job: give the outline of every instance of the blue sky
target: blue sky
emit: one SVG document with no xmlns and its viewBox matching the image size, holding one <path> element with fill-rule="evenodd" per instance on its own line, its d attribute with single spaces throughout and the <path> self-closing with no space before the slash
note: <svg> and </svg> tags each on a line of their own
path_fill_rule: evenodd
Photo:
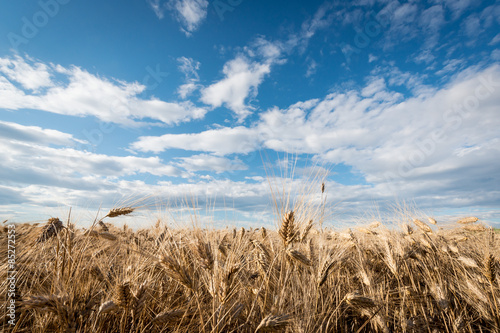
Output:
<svg viewBox="0 0 500 333">
<path fill-rule="evenodd" d="M 389 213 L 397 203 L 411 202 L 421 213 L 446 219 L 472 214 L 493 225 L 500 223 L 500 1 L 444 0 L 418 1 L 363 0 L 347 2 L 336 1 L 160 0 L 114 1 L 43 0 L 0 3 L 0 218 L 16 221 L 34 221 L 65 213 L 70 208 L 90 212 L 148 196 L 148 219 L 161 207 L 179 208 L 176 201 L 196 197 L 201 208 L 209 205 L 221 224 L 261 225 L 271 223 L 273 209 L 267 173 L 275 171 L 274 184 L 282 184 L 280 166 L 295 165 L 294 179 L 286 181 L 288 190 L 298 194 L 310 173 L 329 169 L 325 194 L 311 193 L 310 202 L 326 201 L 333 208 L 330 223 L 335 224 L 358 217 Z"/>
</svg>

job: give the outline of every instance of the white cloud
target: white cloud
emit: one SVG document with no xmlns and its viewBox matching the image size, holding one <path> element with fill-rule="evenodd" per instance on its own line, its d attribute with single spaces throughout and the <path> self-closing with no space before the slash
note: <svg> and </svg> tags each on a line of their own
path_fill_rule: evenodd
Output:
<svg viewBox="0 0 500 333">
<path fill-rule="evenodd" d="M 151 7 L 154 11 L 158 18 L 161 19 L 164 17 L 164 12 L 166 9 L 166 3 L 160 0 L 147 0 Z"/>
<path fill-rule="evenodd" d="M 201 64 L 197 61 L 191 58 L 185 57 L 178 57 L 177 60 L 179 64 L 179 69 L 185 76 L 187 81 L 188 80 L 193 80 L 198 81 L 199 79 L 198 73 L 197 73 L 200 68 Z"/>
<path fill-rule="evenodd" d="M 177 163 L 178 166 L 183 168 L 189 171 L 213 171 L 219 173 L 230 171 L 247 170 L 248 167 L 245 165 L 237 158 L 233 160 L 227 158 L 204 154 L 200 154 L 198 155 L 194 155 L 189 157 L 179 158 L 182 162 Z"/>
<path fill-rule="evenodd" d="M 334 5 L 330 3 L 323 3 L 318 9 L 313 17 L 303 22 L 299 33 L 289 35 L 285 41 L 269 41 L 263 36 L 259 36 L 248 46 L 243 48 L 244 52 L 224 64 L 223 70 L 224 78 L 201 90 L 201 101 L 213 107 L 225 106 L 235 113 L 240 123 L 252 112 L 253 108 L 249 103 L 258 93 L 258 87 L 270 72 L 273 65 L 286 63 L 284 56 L 299 48 L 300 53 L 304 52 L 309 40 L 316 34 L 318 30 L 324 29 L 331 25 L 335 17 Z M 316 67 L 316 63 L 310 63 L 306 76 L 312 75 Z M 195 87 L 191 86 L 181 87 L 180 94 L 187 94 Z"/>
<path fill-rule="evenodd" d="M 224 106 L 233 111 L 241 122 L 252 112 L 253 108 L 249 103 L 258 93 L 258 87 L 270 72 L 273 65 L 286 63 L 284 56 L 299 48 L 299 52 L 303 53 L 309 41 L 319 30 L 324 29 L 332 24 L 335 15 L 333 3 L 326 3 L 319 7 L 314 16 L 303 23 L 299 33 L 290 35 L 286 41 L 269 41 L 263 36 L 258 36 L 249 46 L 242 48 L 245 52 L 238 55 L 233 59 L 224 64 L 223 70 L 224 78 L 201 90 L 201 102 L 216 107 Z M 191 85 L 186 85 L 179 90 L 179 94 L 188 94 L 190 90 L 195 88 Z M 311 62 L 306 75 L 312 75 L 316 66 Z"/>
<path fill-rule="evenodd" d="M 465 32 L 468 37 L 477 37 L 480 33 L 482 29 L 481 26 L 481 21 L 478 15 L 476 14 L 472 14 L 467 17 L 463 23 L 464 28 Z"/>
<path fill-rule="evenodd" d="M 264 59 L 268 62 L 272 62 L 276 61 L 283 55 L 284 47 L 280 41 L 271 42 L 265 39 L 265 38 L 261 36 L 251 43 L 252 50 L 247 48 L 248 53 L 253 53 L 255 49 L 255 51 L 260 57 Z"/>
<path fill-rule="evenodd" d="M 383 9 L 377 15 L 382 17 L 386 16 L 388 17 L 387 24 L 390 24 L 386 34 L 385 32 L 385 39 L 384 48 L 387 49 L 393 48 L 397 41 L 407 41 L 411 40 L 419 35 L 419 31 L 418 27 L 419 21 L 419 9 L 416 3 L 400 3 L 396 1 L 395 2 L 391 2 Z"/>
<path fill-rule="evenodd" d="M 179 62 L 179 69 L 185 76 L 185 84 L 180 85 L 177 91 L 178 95 L 183 99 L 185 99 L 195 91 L 200 88 L 198 71 L 200 67 L 201 63 L 190 58 L 185 57 L 181 57 L 176 60 Z"/>
<path fill-rule="evenodd" d="M 189 83 L 183 84 L 177 88 L 177 93 L 182 99 L 185 99 L 191 95 L 194 91 L 198 90 L 200 86 L 198 84 L 191 82 Z"/>
<path fill-rule="evenodd" d="M 369 85 L 362 89 L 361 94 L 364 97 L 369 97 L 374 95 L 379 92 L 384 91 L 386 88 L 385 80 L 382 78 L 377 78 L 379 79 L 372 80 L 372 81 Z"/>
<path fill-rule="evenodd" d="M 469 7 L 470 7 L 473 2 L 473 0 L 445 0 L 446 6 L 449 7 L 452 12 L 453 19 L 455 19 L 459 18 L 464 11 Z"/>
<path fill-rule="evenodd" d="M 446 22 L 444 8 L 440 5 L 436 5 L 422 11 L 420 15 L 419 23 L 425 33 L 427 37 L 425 41 L 424 49 L 429 49 L 433 48 L 438 44 L 440 31 Z"/>
<path fill-rule="evenodd" d="M 181 176 L 181 171 L 172 166 L 164 164 L 158 157 L 141 158 L 134 156 L 111 156 L 83 151 L 72 148 L 54 148 L 30 142 L 22 142 L 10 140 L 3 140 L 0 144 L 0 157 L 2 161 L 2 170 L 0 174 L 0 179 L 8 183 L 12 182 L 28 184 L 37 184 L 74 187 L 86 177 L 95 178 L 116 178 L 144 173 L 159 176 Z M 35 164 L 33 156 L 37 156 Z"/>
<path fill-rule="evenodd" d="M 444 16 L 444 10 L 442 5 L 436 5 L 422 11 L 420 15 L 420 19 L 419 23 L 426 29 L 430 31 L 428 32 L 434 33 L 440 30 L 442 26 L 446 23 Z"/>
<path fill-rule="evenodd" d="M 451 59 L 444 61 L 444 67 L 435 73 L 436 75 L 440 76 L 451 73 L 454 73 L 460 68 L 464 65 L 464 60 L 458 59 Z"/>
<path fill-rule="evenodd" d="M 250 114 L 252 108 L 248 105 L 245 102 L 249 96 L 254 97 L 257 95 L 257 88 L 263 80 L 266 74 L 270 73 L 270 64 L 254 62 L 243 56 L 239 56 L 224 65 L 223 72 L 225 77 L 221 80 L 203 89 L 202 94 L 201 101 L 213 107 L 220 107 L 224 105 L 236 113 L 240 121 Z"/>
<path fill-rule="evenodd" d="M 5 58 L 0 58 L 0 73 L 4 73 L 8 78 L 21 84 L 25 89 L 36 90 L 44 87 L 48 87 L 52 85 L 51 78 L 51 74 L 47 65 L 33 60 L 28 57 L 27 61 L 17 55 L 13 59 Z"/>
<path fill-rule="evenodd" d="M 10 122 L 0 121 L 0 138 L 25 142 L 30 142 L 48 145 L 51 144 L 67 146 L 73 146 L 78 143 L 84 144 L 86 142 L 75 138 L 70 134 L 50 129 L 46 129 L 36 126 L 26 126 Z"/>
<path fill-rule="evenodd" d="M 317 66 L 318 66 L 316 62 L 312 59 L 311 59 L 308 65 L 308 66 L 305 77 L 309 77 L 315 74 L 317 70 Z"/>
<path fill-rule="evenodd" d="M 378 60 L 378 57 L 372 54 L 369 54 L 369 57 L 368 62 L 370 63 L 374 62 Z"/>
<path fill-rule="evenodd" d="M 489 43 L 488 45 L 494 45 L 500 42 L 500 33 L 498 33 Z"/>
<path fill-rule="evenodd" d="M 41 93 L 24 91 L 14 85 L 15 81 L 21 83 L 25 80 L 20 78 L 26 71 L 27 62 L 21 58 L 17 57 L 13 59 L 0 58 L 5 63 L 9 61 L 14 69 L 7 77 L 0 75 L 0 108 L 15 110 L 26 108 L 79 117 L 92 116 L 106 122 L 112 122 L 130 126 L 137 126 L 142 124 L 140 120 L 148 118 L 168 124 L 174 124 L 191 120 L 203 118 L 207 110 L 196 106 L 191 102 L 165 102 L 155 98 L 143 99 L 138 97 L 147 87 L 136 82 L 131 83 L 115 80 L 109 80 L 89 73 L 78 67 L 65 68 L 60 66 L 37 64 L 37 68 L 43 68 L 42 73 L 49 73 L 45 76 L 38 74 L 34 77 L 49 77 L 53 75 L 63 75 L 68 81 L 67 85 L 59 81 L 41 81 L 32 84 L 32 88 L 48 87 Z"/>
<path fill-rule="evenodd" d="M 148 2 L 159 19 L 163 19 L 166 10 L 170 10 L 182 27 L 181 30 L 189 37 L 193 32 L 197 30 L 207 15 L 207 10 L 209 3 L 207 0 L 170 0 L 166 1 L 160 0 L 148 0 Z"/>
<path fill-rule="evenodd" d="M 138 141 L 134 142 L 131 146 L 132 149 L 147 152 L 153 152 L 157 153 L 165 150 L 174 148 L 195 151 L 210 152 L 219 155 L 223 155 L 236 153 L 245 154 L 257 149 L 259 140 L 255 135 L 255 131 L 245 127 L 241 127 L 213 129 L 199 133 L 167 134 L 159 137 L 151 136 L 139 137 Z"/>
<path fill-rule="evenodd" d="M 401 94 L 391 91 L 386 84 L 410 84 L 420 79 L 399 72 L 386 73 L 387 79 L 373 77 L 361 92 L 355 90 L 331 93 L 322 99 L 297 103 L 285 109 L 272 108 L 261 114 L 260 119 L 250 127 L 222 128 L 194 134 L 167 135 L 160 137 L 144 137 L 132 145 L 135 150 L 156 151 L 172 148 L 209 152 L 219 155 L 246 153 L 265 148 L 280 152 L 312 154 L 318 160 L 349 165 L 372 185 L 360 185 L 357 194 L 363 193 L 366 198 L 389 198 L 396 192 L 410 198 L 420 198 L 428 204 L 437 202 L 430 193 L 440 193 L 442 205 L 455 205 L 453 196 L 469 197 L 472 187 L 480 186 L 483 192 L 494 197 L 488 198 L 484 194 L 462 201 L 472 205 L 496 201 L 494 185 L 500 178 L 498 163 L 500 156 L 498 129 L 500 125 L 497 108 L 500 103 L 500 66 L 495 65 L 481 71 L 476 68 L 469 68 L 456 75 L 441 89 L 429 89 L 424 93 L 403 99 Z"/>
<path fill-rule="evenodd" d="M 197 30 L 202 21 L 206 18 L 207 14 L 207 9 L 209 2 L 205 0 L 174 0 L 170 1 L 170 5 L 176 10 L 178 20 L 180 21 L 183 26 L 183 31 L 189 36 L 193 31 Z"/>
<path fill-rule="evenodd" d="M 291 36 L 287 42 L 292 48 L 299 46 L 299 52 L 303 53 L 307 47 L 309 40 L 320 30 L 325 29 L 330 26 L 335 18 L 335 8 L 334 3 L 326 2 L 319 7 L 315 14 L 311 19 L 307 20 L 302 24 L 300 32 L 298 36 Z"/>
<path fill-rule="evenodd" d="M 500 49 L 496 49 L 491 52 L 491 59 L 498 61 L 500 61 Z"/>
<path fill-rule="evenodd" d="M 0 170 L 0 197 L 9 196 L 5 200 L 1 200 L 3 210 L 7 204 L 23 204 L 27 209 L 32 205 L 38 208 L 37 214 L 40 214 L 40 209 L 47 206 L 83 206 L 90 200 L 94 200 L 94 205 L 109 204 L 118 194 L 115 187 L 120 187 L 122 195 L 130 197 L 132 192 L 133 184 L 140 181 L 124 181 L 122 177 L 133 176 L 145 179 L 154 176 L 187 177 L 187 173 L 183 172 L 174 166 L 165 164 L 157 157 L 144 158 L 133 156 L 111 156 L 79 150 L 75 147 L 50 147 L 54 145 L 74 146 L 80 142 L 69 134 L 54 130 L 5 122 L 1 122 L 0 159 L 2 163 Z"/>
</svg>

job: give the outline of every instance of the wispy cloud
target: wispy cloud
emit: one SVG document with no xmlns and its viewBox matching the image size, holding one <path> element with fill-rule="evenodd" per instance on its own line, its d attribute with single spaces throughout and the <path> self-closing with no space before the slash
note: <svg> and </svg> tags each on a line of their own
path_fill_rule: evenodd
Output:
<svg viewBox="0 0 500 333">
<path fill-rule="evenodd" d="M 189 96 L 195 91 L 200 88 L 198 71 L 201 65 L 200 62 L 193 60 L 195 59 L 185 57 L 181 57 L 177 59 L 179 65 L 179 69 L 185 76 L 185 83 L 180 86 L 177 91 L 178 95 L 183 99 L 185 99 Z"/>
<path fill-rule="evenodd" d="M 309 62 L 305 76 L 308 77 L 310 77 L 316 73 L 318 65 L 316 61 L 313 59 L 312 58 Z"/>
<path fill-rule="evenodd" d="M 475 2 L 472 0 L 445 0 L 445 3 L 448 8 L 452 11 L 452 16 L 454 20 L 458 19 L 467 8 L 471 6 Z"/>
<path fill-rule="evenodd" d="M 498 33 L 489 43 L 489 45 L 495 45 L 499 43 L 500 41 L 500 33 Z"/>
<path fill-rule="evenodd" d="M 207 10 L 209 3 L 207 0 L 170 0 L 166 1 L 162 0 L 148 0 L 148 2 L 159 19 L 163 19 L 167 10 L 172 12 L 174 16 L 181 25 L 181 30 L 188 36 L 198 29 L 201 24 L 205 19 L 207 15 Z"/>
</svg>

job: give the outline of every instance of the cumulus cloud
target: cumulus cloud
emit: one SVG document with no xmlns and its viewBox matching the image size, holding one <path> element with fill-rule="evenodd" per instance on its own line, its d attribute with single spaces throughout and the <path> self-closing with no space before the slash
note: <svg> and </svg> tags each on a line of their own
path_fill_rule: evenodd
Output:
<svg viewBox="0 0 500 333">
<path fill-rule="evenodd" d="M 270 73 L 270 63 L 259 63 L 251 60 L 243 56 L 239 56 L 224 65 L 223 72 L 225 78 L 203 89 L 202 92 L 201 101 L 213 107 L 221 107 L 223 104 L 233 111 L 238 116 L 239 120 L 245 119 L 251 112 L 251 107 L 245 103 L 248 97 L 255 97 L 258 91 L 258 87 L 263 80 L 266 74 Z"/>
<path fill-rule="evenodd" d="M 15 110 L 26 108 L 79 117 L 93 116 L 105 122 L 111 122 L 131 126 L 138 126 L 144 123 L 140 121 L 148 118 L 167 124 L 173 124 L 203 118 L 208 110 L 196 106 L 190 101 L 178 102 L 166 102 L 155 98 L 143 99 L 138 96 L 147 88 L 136 82 L 129 83 L 117 80 L 109 80 L 90 73 L 76 66 L 65 68 L 59 65 L 45 64 L 18 57 L 12 58 L 0 58 L 1 63 L 7 63 L 8 69 L 1 71 L 7 74 L 0 76 L 0 108 Z M 46 88 L 41 92 L 24 90 L 16 86 L 17 83 L 32 89 Z M 60 80 L 50 80 L 50 76 L 59 75 L 66 79 L 69 83 L 64 83 Z M 28 72 L 28 77 L 36 77 L 30 87 L 24 75 Z"/>
</svg>

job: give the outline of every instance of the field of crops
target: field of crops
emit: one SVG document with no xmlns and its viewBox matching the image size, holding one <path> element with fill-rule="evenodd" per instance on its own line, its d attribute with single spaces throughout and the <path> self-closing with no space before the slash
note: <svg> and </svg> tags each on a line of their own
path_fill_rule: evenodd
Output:
<svg viewBox="0 0 500 333">
<path fill-rule="evenodd" d="M 115 228 L 111 218 L 131 213 L 133 208 L 123 207 L 112 210 L 89 229 L 77 228 L 73 223 L 54 218 L 42 225 L 16 224 L 16 264 L 15 326 L 9 324 L 9 315 L 3 316 L 2 327 L 11 332 L 309 332 L 500 332 L 499 236 L 475 218 L 465 218 L 453 227 L 440 228 L 433 219 L 401 221 L 400 228 L 389 228 L 376 220 L 345 230 L 321 229 L 311 221 L 289 210 L 281 215 L 278 230 L 254 229 L 234 229 L 212 230 L 198 228 L 172 229 L 160 221 L 150 228 L 135 231 L 127 227 Z M 7 258 L 8 227 L 4 224 L 0 238 L 3 256 Z M 4 261 L 1 271 L 2 291 L 8 290 L 8 263 Z M 9 314 L 6 292 L 2 292 L 2 313 Z"/>
</svg>

